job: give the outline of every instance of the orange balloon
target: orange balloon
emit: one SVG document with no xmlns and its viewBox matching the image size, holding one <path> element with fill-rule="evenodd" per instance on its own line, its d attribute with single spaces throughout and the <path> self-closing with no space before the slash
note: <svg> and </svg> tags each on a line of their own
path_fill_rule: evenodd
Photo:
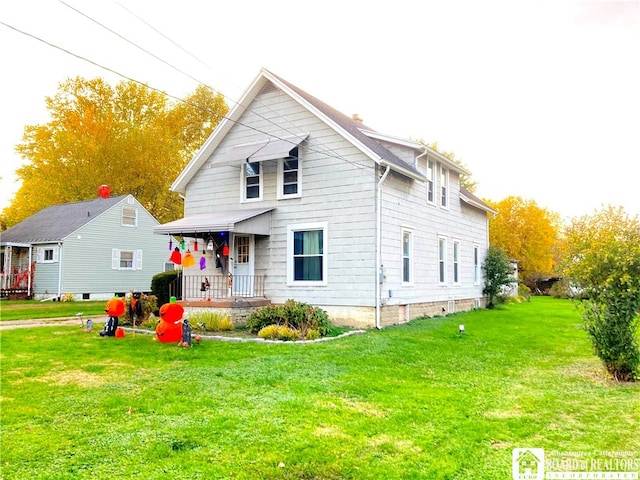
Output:
<svg viewBox="0 0 640 480">
<path fill-rule="evenodd" d="M 156 335 L 159 341 L 166 343 L 178 342 L 182 340 L 182 324 L 181 320 L 185 309 L 179 303 L 166 303 L 161 306 L 159 312 L 161 320 L 156 327 Z"/>
</svg>

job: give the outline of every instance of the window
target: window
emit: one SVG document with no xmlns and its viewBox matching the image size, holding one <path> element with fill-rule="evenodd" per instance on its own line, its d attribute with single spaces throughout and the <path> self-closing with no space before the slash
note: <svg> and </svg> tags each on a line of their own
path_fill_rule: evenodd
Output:
<svg viewBox="0 0 640 480">
<path fill-rule="evenodd" d="M 412 241 L 412 231 L 408 230 L 403 230 L 402 235 L 402 281 L 404 284 L 408 284 L 412 282 L 412 253 L 413 248 Z"/>
<path fill-rule="evenodd" d="M 445 237 L 439 237 L 438 242 L 438 256 L 439 270 L 438 268 L 439 282 L 442 284 L 446 282 L 446 246 L 447 242 Z"/>
<path fill-rule="evenodd" d="M 327 285 L 327 268 L 325 242 L 327 229 L 327 224 L 323 223 L 307 224 L 288 227 L 288 240 L 287 244 L 288 258 L 288 272 L 287 279 L 289 284 L 316 285 Z"/>
<path fill-rule="evenodd" d="M 473 250 L 474 272 L 474 284 L 477 284 L 476 285 L 480 283 L 480 268 L 479 251 L 479 247 L 478 245 L 474 245 Z"/>
<path fill-rule="evenodd" d="M 432 204 L 435 203 L 434 195 L 435 173 L 435 164 L 433 160 L 428 160 L 427 163 L 427 202 Z"/>
<path fill-rule="evenodd" d="M 299 197 L 301 194 L 300 174 L 301 176 L 300 165 L 300 161 L 298 157 L 298 149 L 294 148 L 291 152 L 291 155 L 278 161 L 278 198 L 288 198 Z"/>
<path fill-rule="evenodd" d="M 244 164 L 244 200 L 250 201 L 255 200 L 260 200 L 262 197 L 262 177 L 261 166 L 259 162 L 249 162 Z"/>
<path fill-rule="evenodd" d="M 461 242 L 454 240 L 453 245 L 453 283 L 460 283 L 460 243 Z"/>
<path fill-rule="evenodd" d="M 440 188 L 441 192 L 441 206 L 446 208 L 448 205 L 448 186 L 449 181 L 448 170 L 442 166 L 441 168 Z"/>
<path fill-rule="evenodd" d="M 137 227 L 137 209 L 132 207 L 122 207 L 122 226 L 128 226 Z"/>
<path fill-rule="evenodd" d="M 37 254 L 37 263 L 54 263 L 58 261 L 58 247 L 56 246 L 54 247 L 42 247 L 38 249 Z"/>
<path fill-rule="evenodd" d="M 128 250 L 112 249 L 112 269 L 119 270 L 142 270 L 142 250 Z"/>
</svg>

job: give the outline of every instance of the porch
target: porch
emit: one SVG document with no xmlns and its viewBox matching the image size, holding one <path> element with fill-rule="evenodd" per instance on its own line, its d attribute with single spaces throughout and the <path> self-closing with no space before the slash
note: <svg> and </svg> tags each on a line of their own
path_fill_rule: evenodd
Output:
<svg viewBox="0 0 640 480">
<path fill-rule="evenodd" d="M 169 284 L 169 295 L 179 300 L 187 302 L 202 302 L 233 301 L 239 299 L 265 299 L 265 291 L 266 275 L 238 275 L 228 274 L 192 275 L 181 272 L 176 279 Z"/>
</svg>

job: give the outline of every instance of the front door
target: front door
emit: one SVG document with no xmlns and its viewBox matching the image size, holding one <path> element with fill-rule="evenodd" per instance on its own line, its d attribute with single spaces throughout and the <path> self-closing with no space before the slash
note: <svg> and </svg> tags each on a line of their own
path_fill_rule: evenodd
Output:
<svg viewBox="0 0 640 480">
<path fill-rule="evenodd" d="M 254 239 L 253 235 L 234 235 L 233 278 L 233 294 L 239 296 L 251 296 L 253 293 L 254 256 L 253 254 L 254 248 Z"/>
</svg>

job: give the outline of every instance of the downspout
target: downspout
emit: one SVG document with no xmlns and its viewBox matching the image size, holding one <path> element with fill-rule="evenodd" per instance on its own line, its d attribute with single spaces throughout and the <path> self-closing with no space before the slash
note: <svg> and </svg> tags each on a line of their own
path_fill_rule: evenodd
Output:
<svg viewBox="0 0 640 480">
<path fill-rule="evenodd" d="M 62 244 L 60 241 L 58 244 L 58 258 L 59 270 L 58 275 L 59 273 L 58 284 L 58 300 L 60 301 L 62 298 L 62 269 L 63 259 Z"/>
<path fill-rule="evenodd" d="M 377 184 L 377 188 L 376 192 L 377 196 L 376 229 L 376 257 L 375 280 L 375 325 L 377 329 L 381 329 L 380 316 L 381 318 L 381 289 L 380 285 L 381 253 L 382 217 L 382 185 L 386 179 L 390 171 L 390 166 L 386 164 L 386 168 Z"/>
<path fill-rule="evenodd" d="M 32 287 L 31 283 L 33 271 L 32 273 L 32 252 L 33 246 L 29 244 L 28 265 L 28 270 L 27 289 L 27 293 L 29 300 L 33 297 L 31 289 Z"/>
</svg>

